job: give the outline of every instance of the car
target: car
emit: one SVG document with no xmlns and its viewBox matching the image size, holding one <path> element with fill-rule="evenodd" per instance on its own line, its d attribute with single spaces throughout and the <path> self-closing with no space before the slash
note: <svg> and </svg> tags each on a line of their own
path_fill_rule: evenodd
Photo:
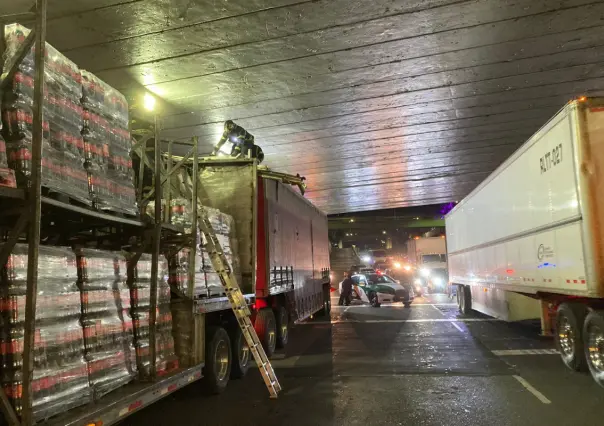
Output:
<svg viewBox="0 0 604 426">
<path fill-rule="evenodd" d="M 355 284 L 352 293 L 352 300 L 356 300 L 370 305 L 374 307 L 380 307 L 382 303 L 389 302 L 402 302 L 405 307 L 409 307 L 414 298 L 414 293 L 412 283 L 405 279 L 404 284 L 385 274 L 375 273 L 368 273 L 364 274 L 356 274 L 351 277 Z M 341 282 L 339 288 L 340 292 L 342 291 Z"/>
<path fill-rule="evenodd" d="M 374 273 L 376 272 L 374 268 L 363 264 L 358 264 L 360 265 L 352 265 L 351 269 L 355 275 L 356 274 Z"/>
</svg>

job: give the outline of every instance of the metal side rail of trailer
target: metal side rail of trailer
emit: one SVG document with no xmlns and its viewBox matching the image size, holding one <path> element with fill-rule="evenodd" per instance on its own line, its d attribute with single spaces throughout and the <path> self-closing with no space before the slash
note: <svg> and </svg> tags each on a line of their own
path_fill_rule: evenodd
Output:
<svg viewBox="0 0 604 426">
<path fill-rule="evenodd" d="M 70 410 L 65 413 L 40 424 L 51 426 L 66 426 L 97 425 L 108 426 L 121 421 L 130 415 L 190 384 L 201 379 L 203 363 L 190 368 L 183 369 L 161 378 L 154 382 L 136 382 L 124 386 L 103 397 L 99 401 Z"/>
</svg>

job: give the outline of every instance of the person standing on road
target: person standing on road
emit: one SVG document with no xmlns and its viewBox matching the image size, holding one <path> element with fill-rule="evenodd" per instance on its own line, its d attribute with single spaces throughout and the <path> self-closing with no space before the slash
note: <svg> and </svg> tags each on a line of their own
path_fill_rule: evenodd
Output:
<svg viewBox="0 0 604 426">
<path fill-rule="evenodd" d="M 353 273 L 351 269 L 345 274 L 345 278 L 341 286 L 341 291 L 339 301 L 339 305 L 342 306 L 342 305 L 349 306 L 351 301 L 351 296 L 352 290 L 354 283 L 351 277 L 352 277 Z"/>
</svg>

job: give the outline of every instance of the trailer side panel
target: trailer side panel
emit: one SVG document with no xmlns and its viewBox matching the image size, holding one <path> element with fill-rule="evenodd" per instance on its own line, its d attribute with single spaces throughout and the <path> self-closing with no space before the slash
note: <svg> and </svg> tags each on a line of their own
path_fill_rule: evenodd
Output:
<svg viewBox="0 0 604 426">
<path fill-rule="evenodd" d="M 450 279 L 452 283 L 469 285 L 492 286 L 529 293 L 550 292 L 580 295 L 592 295 L 595 285 L 588 277 L 579 184 L 577 177 L 578 158 L 574 104 L 564 108 L 450 213 L 446 219 Z"/>
<path fill-rule="evenodd" d="M 267 211 L 268 253 L 269 271 L 280 270 L 287 267 L 293 267 L 294 283 L 293 287 L 296 304 L 297 318 L 303 320 L 322 308 L 322 285 L 321 268 L 327 268 L 329 263 L 326 217 L 299 194 L 288 186 L 274 180 L 264 179 L 264 189 Z M 285 290 L 271 282 L 269 289 L 270 294 L 281 294 Z"/>
</svg>

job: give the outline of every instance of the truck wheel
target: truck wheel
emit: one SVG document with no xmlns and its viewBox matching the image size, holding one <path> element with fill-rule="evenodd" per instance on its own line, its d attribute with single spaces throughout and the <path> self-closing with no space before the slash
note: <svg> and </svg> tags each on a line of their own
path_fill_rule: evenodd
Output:
<svg viewBox="0 0 604 426">
<path fill-rule="evenodd" d="M 411 302 L 403 302 L 404 307 L 406 308 L 410 308 L 411 304 Z"/>
<path fill-rule="evenodd" d="M 372 292 L 370 293 L 369 293 L 368 297 L 370 301 L 371 306 L 378 308 L 382 305 L 379 303 L 379 299 L 377 293 L 373 292 Z"/>
<path fill-rule="evenodd" d="M 280 306 L 274 310 L 274 314 L 276 319 L 277 331 L 277 336 L 276 347 L 280 348 L 284 348 L 287 344 L 289 336 L 289 318 L 288 313 L 285 307 Z"/>
<path fill-rule="evenodd" d="M 231 349 L 231 354 L 232 360 L 230 377 L 233 379 L 238 379 L 243 377 L 246 375 L 250 365 L 251 355 L 249 348 L 238 324 L 234 324 L 231 330 L 230 336 L 232 345 Z"/>
<path fill-rule="evenodd" d="M 559 308 L 556 317 L 556 344 L 564 363 L 571 369 L 577 371 L 584 371 L 586 368 L 586 361 L 582 336 L 582 331 L 587 311 L 584 305 L 578 304 L 574 304 L 562 303 Z"/>
<path fill-rule="evenodd" d="M 206 344 L 205 365 L 203 370 L 204 380 L 204 385 L 207 391 L 214 394 L 222 393 L 226 389 L 229 379 L 231 368 L 231 343 L 228 335 L 224 328 L 220 327 L 208 327 Z"/>
<path fill-rule="evenodd" d="M 601 311 L 592 311 L 586 317 L 583 329 L 584 347 L 584 352 L 590 372 L 593 378 L 600 386 L 604 387 L 604 313 Z"/>
<path fill-rule="evenodd" d="M 257 313 L 254 326 L 257 334 L 261 342 L 267 356 L 268 357 L 272 356 L 276 347 L 277 333 L 276 320 L 271 308 L 262 308 Z"/>
<path fill-rule="evenodd" d="M 469 286 L 459 285 L 458 288 L 458 303 L 460 312 L 464 315 L 469 315 L 472 310 L 472 305 L 471 290 Z"/>
</svg>

